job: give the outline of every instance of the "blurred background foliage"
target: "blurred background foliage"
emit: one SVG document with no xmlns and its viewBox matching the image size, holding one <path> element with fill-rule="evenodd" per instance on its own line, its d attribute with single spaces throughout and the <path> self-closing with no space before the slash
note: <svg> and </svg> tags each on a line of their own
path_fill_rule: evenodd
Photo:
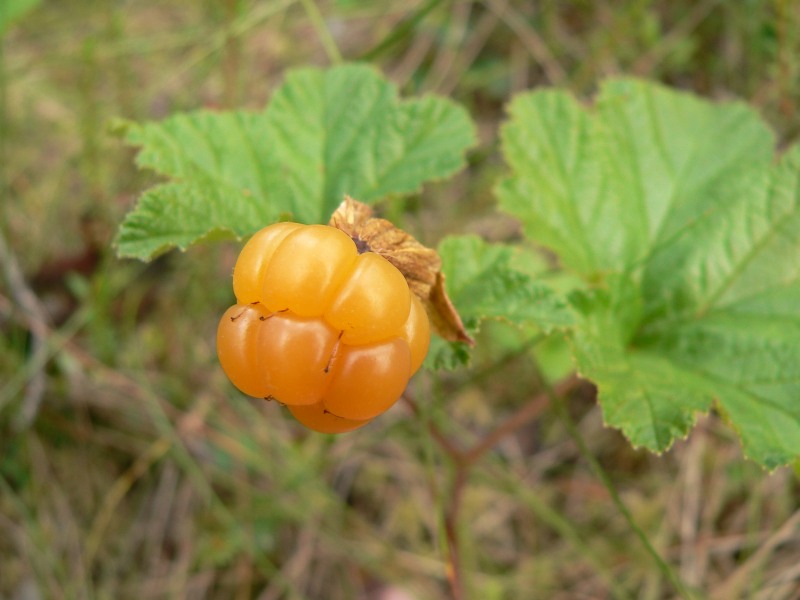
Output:
<svg viewBox="0 0 800 600">
<path fill-rule="evenodd" d="M 498 128 L 511 95 L 524 89 L 555 84 L 588 98 L 601 78 L 621 73 L 647 77 L 718 99 L 740 97 L 752 103 L 774 127 L 780 148 L 797 138 L 800 131 L 800 5 L 797 0 L 573 0 L 266 0 L 73 0 L 1 0 L 0 5 L 0 451 L 0 599 L 85 598 L 437 599 L 449 597 L 447 536 L 443 533 L 453 468 L 425 425 L 432 422 L 460 445 L 467 446 L 571 369 L 563 344 L 495 321 L 484 325 L 470 370 L 418 375 L 408 389 L 422 413 L 414 416 L 404 402 L 363 430 L 335 438 L 305 432 L 275 405 L 244 398 L 230 386 L 217 364 L 213 340 L 218 317 L 232 300 L 229 277 L 239 244 L 215 244 L 165 256 L 150 264 L 115 259 L 112 244 L 115 228 L 154 175 L 136 170 L 132 152 L 113 135 L 113 118 L 159 119 L 182 109 L 262 108 L 288 68 L 337 60 L 370 60 L 407 94 L 446 94 L 466 106 L 479 126 L 481 142 L 465 172 L 414 197 L 383 202 L 379 210 L 431 245 L 448 233 L 476 233 L 494 242 L 519 239 L 517 224 L 495 212 L 492 186 L 503 170 L 498 154 Z M 545 410 L 535 422 L 506 437 L 472 469 L 460 500 L 459 547 L 467 598 L 672 598 L 677 593 L 646 553 L 591 465 L 593 456 L 651 543 L 697 598 L 799 598 L 800 522 L 797 473 L 788 467 L 769 475 L 742 458 L 738 443 L 713 414 L 663 457 L 633 450 L 617 432 L 605 429 L 590 386 L 582 386 L 570 396 L 568 409 L 589 454 L 576 443 L 559 411 Z"/>
</svg>

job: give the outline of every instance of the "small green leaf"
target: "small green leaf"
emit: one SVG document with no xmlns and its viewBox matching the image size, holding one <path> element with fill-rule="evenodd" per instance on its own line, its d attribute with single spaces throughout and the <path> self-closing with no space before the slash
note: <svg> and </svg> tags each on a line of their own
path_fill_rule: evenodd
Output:
<svg viewBox="0 0 800 600">
<path fill-rule="evenodd" d="M 449 342 L 437 336 L 432 336 L 429 350 L 425 362 L 425 367 L 433 371 L 444 370 L 454 370 L 468 364 L 470 360 L 470 352 L 467 346 L 460 342 Z"/>
<path fill-rule="evenodd" d="M 216 231 L 239 237 L 250 234 L 281 216 L 305 223 L 325 222 L 346 194 L 369 204 L 393 194 L 408 194 L 419 190 L 423 183 L 448 176 L 464 166 L 464 153 L 475 141 L 474 128 L 465 110 L 445 99 L 430 97 L 400 101 L 396 88 L 368 66 L 348 65 L 327 70 L 301 69 L 289 73 L 285 82 L 276 92 L 263 113 L 202 111 L 177 115 L 162 122 L 127 126 L 127 142 L 140 147 L 137 163 L 164 175 L 173 181 L 146 193 L 121 226 L 117 241 L 120 255 L 146 259 L 175 245 L 182 249 Z"/>
<path fill-rule="evenodd" d="M 634 444 L 661 451 L 689 432 L 698 414 L 716 406 L 741 436 L 746 455 L 770 469 L 800 457 L 800 380 L 795 369 L 800 359 L 800 147 L 792 148 L 774 165 L 773 135 L 756 113 L 741 103 L 716 104 L 650 83 L 627 80 L 606 81 L 593 108 L 584 107 L 565 93 L 548 91 L 525 95 L 512 102 L 512 118 L 503 131 L 504 150 L 514 173 L 497 187 L 503 207 L 521 220 L 528 235 L 557 252 L 564 266 L 584 279 L 584 289 L 571 297 L 578 318 L 571 337 L 579 372 L 596 383 L 607 424 L 620 428 Z"/>
<path fill-rule="evenodd" d="M 535 324 L 546 331 L 569 326 L 573 323 L 573 315 L 567 301 L 542 282 L 514 267 L 514 259 L 519 250 L 512 246 L 488 243 L 475 236 L 447 237 L 439 246 L 438 251 L 442 259 L 442 270 L 446 277 L 447 291 L 470 334 L 477 333 L 481 321 L 488 318 L 503 319 L 517 325 Z M 463 343 L 437 343 L 429 353 L 429 365 L 433 368 L 451 368 L 467 362 L 469 355 Z"/>
</svg>

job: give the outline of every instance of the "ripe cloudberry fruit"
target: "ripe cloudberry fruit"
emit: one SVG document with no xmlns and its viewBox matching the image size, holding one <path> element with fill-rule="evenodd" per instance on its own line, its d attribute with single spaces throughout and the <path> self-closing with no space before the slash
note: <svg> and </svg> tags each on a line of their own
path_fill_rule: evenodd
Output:
<svg viewBox="0 0 800 600">
<path fill-rule="evenodd" d="M 351 237 L 332 226 L 277 223 L 258 231 L 243 248 L 234 267 L 233 286 L 237 302 L 221 318 L 217 334 L 217 351 L 222 367 L 235 386 L 249 396 L 273 398 L 288 406 L 295 418 L 309 428 L 326 433 L 338 433 L 358 428 L 388 409 L 399 398 L 411 376 L 422 365 L 430 340 L 430 325 L 421 301 L 411 292 L 403 275 L 383 257 L 370 251 L 361 252 Z"/>
</svg>

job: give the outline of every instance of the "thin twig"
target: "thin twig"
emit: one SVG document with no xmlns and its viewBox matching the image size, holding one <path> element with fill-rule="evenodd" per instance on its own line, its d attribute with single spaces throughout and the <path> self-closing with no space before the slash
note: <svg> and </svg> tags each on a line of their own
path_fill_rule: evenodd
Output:
<svg viewBox="0 0 800 600">
<path fill-rule="evenodd" d="M 463 462 L 455 463 L 455 470 L 453 483 L 451 489 L 450 501 L 444 515 L 444 525 L 448 548 L 447 575 L 451 590 L 453 600 L 462 600 L 464 596 L 463 572 L 460 557 L 458 519 L 464 490 L 468 481 L 471 465 Z"/>
<path fill-rule="evenodd" d="M 469 463 L 473 463 L 505 437 L 518 430 L 538 417 L 550 403 L 550 393 L 543 392 L 524 405 L 481 439 L 476 445 L 464 453 L 463 459 Z M 578 385 L 581 381 L 575 374 L 556 384 L 552 393 L 560 397 L 566 395 Z"/>
</svg>

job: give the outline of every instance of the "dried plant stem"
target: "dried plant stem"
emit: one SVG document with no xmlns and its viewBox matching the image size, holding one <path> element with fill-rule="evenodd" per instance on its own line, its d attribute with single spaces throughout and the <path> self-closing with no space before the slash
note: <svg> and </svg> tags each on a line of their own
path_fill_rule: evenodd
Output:
<svg viewBox="0 0 800 600">
<path fill-rule="evenodd" d="M 474 446 L 463 454 L 463 459 L 469 464 L 474 463 L 489 450 L 505 437 L 536 419 L 546 409 L 550 402 L 550 397 L 548 393 L 541 393 L 520 408 L 486 435 Z M 552 392 L 559 396 L 564 396 L 574 389 L 581 381 L 577 376 L 573 374 L 557 384 Z"/>
<path fill-rule="evenodd" d="M 470 466 L 463 463 L 456 463 L 454 477 L 449 502 L 444 515 L 444 526 L 448 549 L 447 574 L 453 600 L 462 600 L 464 596 L 464 588 L 463 573 L 460 559 L 459 544 L 458 519 L 464 490 L 468 481 Z"/>
</svg>

